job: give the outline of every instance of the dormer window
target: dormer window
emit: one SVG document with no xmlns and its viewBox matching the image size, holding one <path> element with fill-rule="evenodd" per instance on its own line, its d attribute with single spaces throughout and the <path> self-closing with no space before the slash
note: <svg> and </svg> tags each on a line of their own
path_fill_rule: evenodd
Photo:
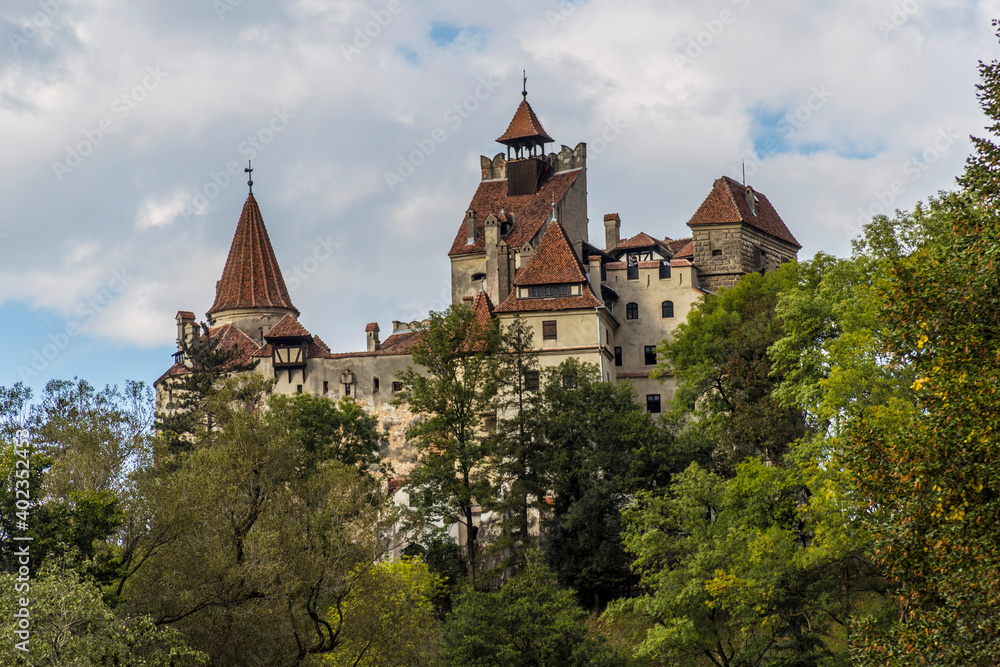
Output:
<svg viewBox="0 0 1000 667">
<path fill-rule="evenodd" d="M 538 298 L 568 296 L 570 293 L 570 285 L 546 285 L 542 286 L 529 286 L 529 298 Z"/>
</svg>

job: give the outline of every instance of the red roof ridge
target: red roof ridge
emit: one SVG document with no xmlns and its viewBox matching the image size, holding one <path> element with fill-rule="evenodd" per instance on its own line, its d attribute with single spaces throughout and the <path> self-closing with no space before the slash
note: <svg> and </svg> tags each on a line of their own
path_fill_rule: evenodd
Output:
<svg viewBox="0 0 1000 667">
<path fill-rule="evenodd" d="M 251 193 L 245 203 L 233 239 L 221 278 L 217 285 L 216 297 L 207 314 L 212 314 L 227 310 L 265 308 L 283 308 L 298 313 L 290 298 L 277 261 L 258 204 Z"/>
</svg>

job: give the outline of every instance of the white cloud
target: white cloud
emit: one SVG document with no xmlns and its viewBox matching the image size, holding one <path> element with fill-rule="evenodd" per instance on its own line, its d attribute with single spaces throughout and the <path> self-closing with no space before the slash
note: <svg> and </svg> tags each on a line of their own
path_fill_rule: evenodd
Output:
<svg viewBox="0 0 1000 667">
<path fill-rule="evenodd" d="M 899 3 L 883 0 L 790 4 L 776 0 L 724 0 L 712 5 L 655 0 L 511 1 L 502 12 L 483 4 L 403 0 L 402 11 L 372 28 L 386 2 L 293 0 L 273 3 L 240 3 L 221 20 L 209 3 L 66 3 L 51 30 L 0 60 L 0 196 L 6 204 L 0 259 L 0 295 L 70 317 L 118 271 L 130 271 L 136 281 L 87 325 L 94 335 L 139 346 L 171 343 L 177 309 L 207 310 L 246 194 L 242 169 L 252 156 L 256 194 L 285 273 L 307 258 L 316 239 L 333 235 L 342 246 L 293 295 L 309 327 L 336 349 L 360 349 L 366 321 L 416 318 L 422 308 L 447 306 L 448 249 L 478 180 L 478 156 L 502 150 L 493 140 L 504 131 L 520 99 L 521 70 L 527 68 L 529 99 L 557 144 L 590 143 L 589 199 L 595 237 L 603 212 L 620 211 L 627 234 L 687 235 L 685 223 L 721 174 L 739 177 L 739 164 L 767 138 L 766 116 L 794 113 L 819 85 L 833 94 L 777 148 L 765 154 L 751 176 L 811 255 L 818 250 L 847 255 L 851 227 L 898 179 L 906 186 L 891 205 L 905 207 L 953 182 L 968 151 L 967 134 L 983 134 L 984 121 L 975 100 L 976 62 L 999 53 L 988 19 L 997 14 L 998 0 L 928 5 L 884 37 L 877 24 Z M 404 184 L 390 191 L 383 176 L 438 127 L 447 137 Z M 905 166 L 932 146 L 939 128 L 949 126 L 960 139 L 913 175 Z M 492 74 L 498 85 L 454 126 L 445 116 Z M 60 180 L 53 169 L 107 120 L 114 124 Z M 134 100 L 149 67 L 163 71 L 163 80 Z M 432 26 L 451 26 L 459 37 L 443 45 L 431 39 Z M 295 115 L 281 132 L 268 132 L 275 108 Z M 348 60 L 342 49 L 367 29 L 373 34 Z M 198 191 L 205 197 L 194 216 L 184 209 Z M 236 163 L 231 179 L 212 178 Z M 20 14 L 8 9 L 0 13 L 15 24 Z"/>
</svg>

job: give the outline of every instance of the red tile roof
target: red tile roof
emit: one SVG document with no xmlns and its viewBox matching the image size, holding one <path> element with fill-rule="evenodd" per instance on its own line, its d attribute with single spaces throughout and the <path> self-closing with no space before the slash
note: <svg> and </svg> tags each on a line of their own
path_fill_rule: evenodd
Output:
<svg viewBox="0 0 1000 667">
<path fill-rule="evenodd" d="M 714 182 L 712 190 L 688 223 L 688 227 L 742 222 L 767 234 L 801 248 L 799 244 L 765 196 L 759 192 L 753 192 L 757 195 L 756 214 L 752 213 L 746 199 L 744 186 L 730 177 L 722 177 Z"/>
<path fill-rule="evenodd" d="M 373 323 L 368 323 L 365 330 L 366 332 L 379 331 L 379 328 L 377 323 L 375 322 L 371 322 Z"/>
<path fill-rule="evenodd" d="M 208 313 L 212 314 L 227 310 L 251 308 L 286 308 L 299 314 L 292 303 L 275 256 L 257 203 L 251 193 L 246 200 L 233 240 L 221 279 L 218 284 L 216 298 Z"/>
<path fill-rule="evenodd" d="M 176 317 L 186 320 L 193 320 L 197 318 L 194 313 L 190 311 L 178 311 Z"/>
<path fill-rule="evenodd" d="M 549 143 L 555 142 L 544 130 L 530 105 L 524 98 L 519 105 L 509 126 L 504 134 L 495 141 L 501 143 L 516 142 L 520 140 L 533 139 Z"/>
<path fill-rule="evenodd" d="M 514 312 L 536 312 L 559 311 L 579 309 L 591 309 L 604 306 L 603 302 L 596 297 L 589 285 L 585 285 L 582 296 L 524 299 L 517 298 L 516 291 L 512 291 L 506 300 L 495 311 L 499 313 Z"/>
<path fill-rule="evenodd" d="M 200 340 L 202 345 L 211 344 L 213 348 L 235 349 L 236 353 L 229 363 L 229 368 L 251 362 L 260 350 L 261 346 L 243 331 L 231 323 L 217 327 L 211 328 L 207 337 L 202 333 Z M 175 363 L 164 375 L 157 379 L 154 385 L 158 383 L 166 377 L 179 375 L 189 372 L 184 365 Z"/>
<path fill-rule="evenodd" d="M 310 337 L 311 335 L 297 320 L 293 315 L 287 314 L 271 329 L 265 335 L 265 339 L 291 337 Z"/>
<path fill-rule="evenodd" d="M 677 250 L 674 255 L 674 259 L 689 258 L 693 258 L 694 254 L 694 247 L 692 239 L 685 239 L 681 241 L 686 243 Z"/>
<path fill-rule="evenodd" d="M 643 248 L 653 246 L 666 250 L 669 255 L 672 251 L 668 243 L 659 240 L 641 231 L 640 233 L 629 239 L 620 242 L 613 250 L 615 251 L 632 249 L 633 248 Z"/>
<path fill-rule="evenodd" d="M 513 283 L 519 286 L 538 285 L 571 284 L 585 282 L 587 277 L 566 234 L 558 221 L 553 221 L 549 225 L 540 242 L 537 250 L 531 258 L 527 266 L 520 270 Z"/>
<path fill-rule="evenodd" d="M 620 221 L 620 217 L 618 213 L 610 213 L 604 215 L 604 220 L 607 221 L 612 220 L 616 220 L 616 219 Z"/>
<path fill-rule="evenodd" d="M 495 312 L 515 312 L 554 311 L 597 308 L 605 305 L 594 293 L 583 269 L 561 226 L 557 221 L 553 221 L 545 233 L 537 251 L 526 266 L 519 272 L 515 280 L 515 285 L 522 286 L 562 284 L 582 284 L 582 294 L 578 296 L 520 299 L 517 295 L 517 289 L 513 290 Z"/>
<path fill-rule="evenodd" d="M 471 308 L 475 314 L 477 326 L 488 326 L 493 317 L 494 307 L 489 297 L 485 291 L 479 291 Z"/>
<path fill-rule="evenodd" d="M 671 240 L 664 239 L 670 249 L 674 252 L 675 256 L 683 254 L 682 251 L 688 250 L 688 246 L 691 246 L 690 253 L 693 254 L 693 238 L 689 237 L 681 239 Z"/>
<path fill-rule="evenodd" d="M 474 243 L 467 245 L 467 233 L 464 215 L 448 256 L 481 253 L 485 252 L 484 220 L 491 214 L 498 216 L 503 211 L 513 215 L 514 223 L 511 232 L 502 237 L 510 247 L 517 249 L 533 239 L 543 224 L 548 220 L 552 210 L 552 202 L 560 202 L 580 174 L 580 169 L 556 174 L 544 181 L 536 194 L 508 196 L 507 180 L 481 182 L 468 208 L 474 211 L 476 219 L 476 238 Z"/>
</svg>

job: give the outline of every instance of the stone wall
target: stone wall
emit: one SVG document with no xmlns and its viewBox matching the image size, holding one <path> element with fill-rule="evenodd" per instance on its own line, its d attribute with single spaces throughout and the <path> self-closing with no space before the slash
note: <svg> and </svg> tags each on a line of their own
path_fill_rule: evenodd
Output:
<svg viewBox="0 0 1000 667">
<path fill-rule="evenodd" d="M 698 269 L 700 285 L 710 291 L 716 291 L 720 288 L 734 286 L 743 275 L 760 270 L 773 271 L 784 262 L 797 259 L 797 248 L 790 244 L 742 223 L 707 225 L 692 228 L 694 240 L 694 262 Z"/>
</svg>

